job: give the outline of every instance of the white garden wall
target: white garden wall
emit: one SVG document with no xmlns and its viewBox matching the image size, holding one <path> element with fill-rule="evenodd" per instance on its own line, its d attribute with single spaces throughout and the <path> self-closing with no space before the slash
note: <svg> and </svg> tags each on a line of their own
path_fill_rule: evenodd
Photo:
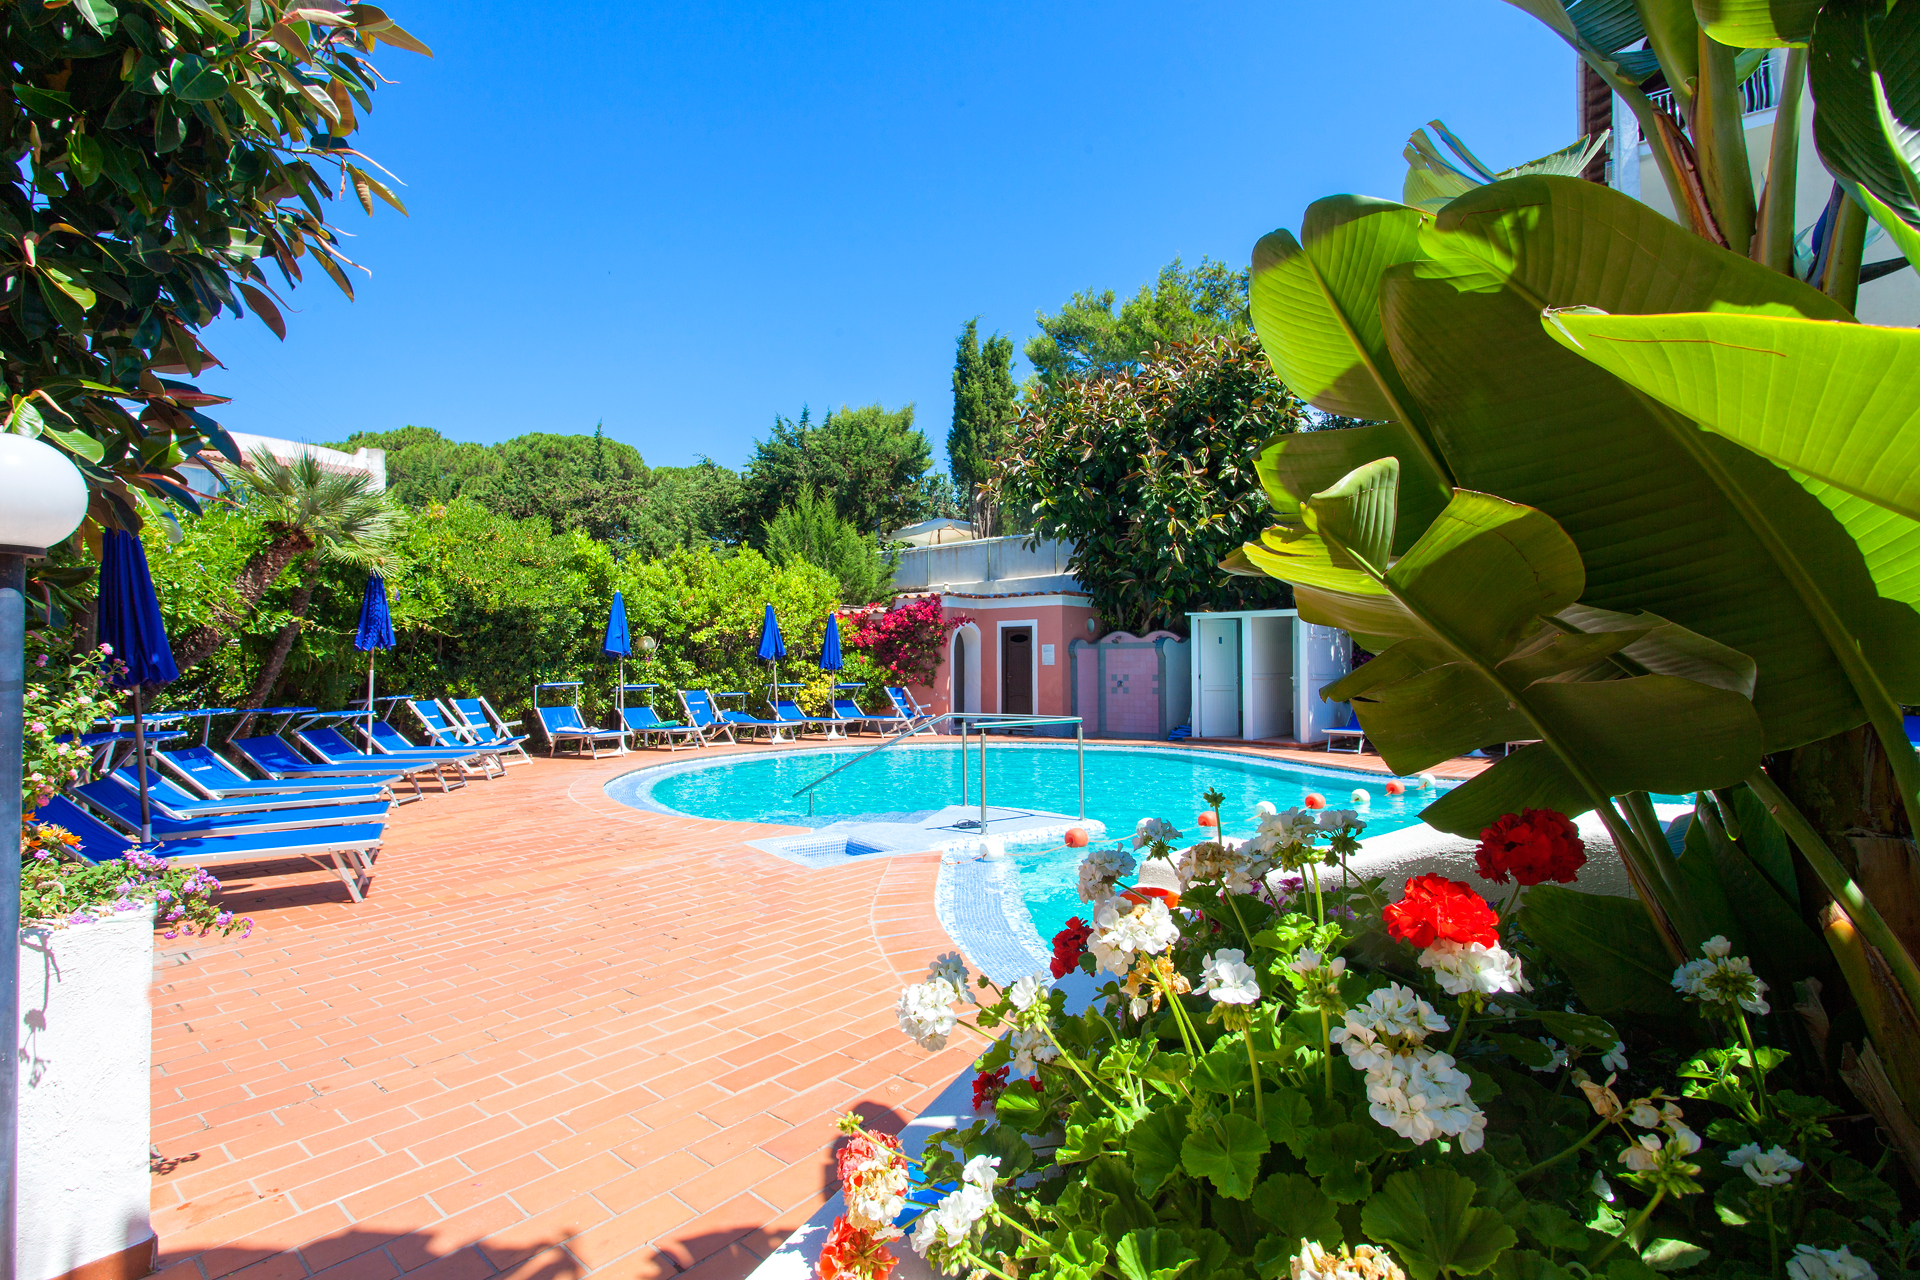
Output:
<svg viewBox="0 0 1920 1280">
<path fill-rule="evenodd" d="M 19 1280 L 52 1280 L 84 1265 L 104 1261 L 151 1240 L 149 1185 L 152 920 L 144 911 L 62 929 L 22 928 L 19 941 L 20 1103 L 17 1248 Z"/>
</svg>

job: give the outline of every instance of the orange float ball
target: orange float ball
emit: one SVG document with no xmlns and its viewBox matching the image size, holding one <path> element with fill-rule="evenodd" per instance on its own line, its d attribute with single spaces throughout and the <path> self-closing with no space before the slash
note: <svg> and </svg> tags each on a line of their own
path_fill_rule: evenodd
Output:
<svg viewBox="0 0 1920 1280">
<path fill-rule="evenodd" d="M 1387 782 L 1384 786 L 1385 794 L 1397 796 L 1405 793 L 1405 785 L 1395 779 Z"/>
<path fill-rule="evenodd" d="M 1067 830 L 1064 837 L 1066 848 L 1084 848 L 1090 843 L 1090 835 L 1084 828 L 1074 827 Z"/>
<path fill-rule="evenodd" d="M 1325 808 L 1327 803 L 1324 797 L 1317 793 L 1308 793 L 1303 799 L 1302 804 L 1306 809 L 1316 810 Z"/>
<path fill-rule="evenodd" d="M 1218 827 L 1216 815 L 1210 811 L 1197 814 L 1196 822 L 1198 826 L 1205 827 Z"/>
</svg>

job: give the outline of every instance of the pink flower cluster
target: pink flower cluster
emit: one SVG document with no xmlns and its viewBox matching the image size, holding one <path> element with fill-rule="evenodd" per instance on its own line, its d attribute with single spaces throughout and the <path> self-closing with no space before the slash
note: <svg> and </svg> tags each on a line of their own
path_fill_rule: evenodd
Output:
<svg viewBox="0 0 1920 1280">
<path fill-rule="evenodd" d="M 945 639 L 953 630 L 970 620 L 962 615 L 946 616 L 939 594 L 902 599 L 889 607 L 876 607 L 843 615 L 850 622 L 858 622 L 858 629 L 847 642 L 852 646 L 863 650 L 904 684 L 930 684 L 940 662 Z"/>
</svg>

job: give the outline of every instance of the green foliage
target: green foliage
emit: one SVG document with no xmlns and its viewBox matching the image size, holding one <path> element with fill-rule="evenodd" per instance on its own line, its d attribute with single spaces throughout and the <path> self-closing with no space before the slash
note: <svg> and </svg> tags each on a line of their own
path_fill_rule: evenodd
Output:
<svg viewBox="0 0 1920 1280">
<path fill-rule="evenodd" d="M 885 600 L 891 593 L 893 566 L 871 537 L 839 517 L 828 500 L 803 490 L 792 503 L 779 509 L 763 534 L 766 558 L 781 566 L 804 562 L 824 570 L 838 581 L 840 604 L 857 607 Z"/>
<path fill-rule="evenodd" d="M 980 523 L 976 494 L 991 479 L 992 465 L 1004 451 L 1019 415 L 1016 388 L 1011 375 L 1012 339 L 996 333 L 981 344 L 977 334 L 977 319 L 969 320 L 959 338 L 953 375 L 954 405 L 952 425 L 946 440 L 952 483 L 961 500 L 974 510 L 976 526 Z"/>
<path fill-rule="evenodd" d="M 379 42 L 420 53 L 429 51 L 377 8 L 357 4 L 335 14 L 278 0 L 224 0 L 178 5 L 131 0 L 15 4 L 0 12 L 0 45 L 10 70 L 12 107 L 0 122 L 0 143 L 18 167 L 0 197 L 0 265 L 5 265 L 0 338 L 13 429 L 48 433 L 72 452 L 95 494 L 91 518 L 133 528 L 155 498 L 195 505 L 175 468 L 196 450 L 214 446 L 238 462 L 231 438 L 199 410 L 220 400 L 155 372 L 179 364 L 196 374 L 212 359 L 196 335 L 222 313 L 251 309 L 279 335 L 286 330 L 260 262 L 270 258 L 289 287 L 316 265 L 351 297 L 339 233 L 324 222 L 325 202 L 349 185 L 370 214 L 374 196 L 400 209 L 399 202 L 348 142 L 381 79 L 370 60 Z"/>
<path fill-rule="evenodd" d="M 1242 335 L 1248 327 L 1247 273 L 1204 258 L 1197 268 L 1184 269 L 1178 256 L 1116 311 L 1114 290 L 1078 292 L 1056 315 L 1037 314 L 1041 333 L 1027 342 L 1023 353 L 1036 372 L 1028 394 L 1054 389 L 1069 381 L 1114 374 L 1134 368 L 1157 347 L 1191 342 L 1198 338 Z"/>
<path fill-rule="evenodd" d="M 741 521 L 751 543 L 761 546 L 775 514 L 802 492 L 813 491 L 828 498 L 840 518 L 879 538 L 925 517 L 930 492 L 920 484 L 931 463 L 930 445 L 914 426 L 914 406 L 889 411 L 876 404 L 856 408 L 840 407 L 815 425 L 804 407 L 798 420 L 777 416 L 770 436 L 758 442 L 742 476 Z"/>
<path fill-rule="evenodd" d="M 335 447 L 385 449 L 389 493 L 396 502 L 415 507 L 465 496 L 503 516 L 545 520 L 555 533 L 576 528 L 615 548 L 619 554 L 662 555 L 676 546 L 736 544 L 739 540 L 739 476 L 708 459 L 689 467 L 649 468 L 633 446 L 607 439 L 597 425 L 593 435 L 530 433 L 493 446 L 453 441 L 428 428 L 409 426 L 394 431 L 356 433 Z"/>
<path fill-rule="evenodd" d="M 599 652 L 612 591 L 623 589 L 632 631 L 661 641 L 653 661 L 627 664 L 629 680 L 658 680 L 667 686 L 658 709 L 669 711 L 674 687 L 765 688 L 767 668 L 753 657 L 763 604 L 776 604 L 793 655 L 781 678 L 808 680 L 805 706 L 823 710 L 832 681 L 801 655 L 815 656 L 838 583 L 811 564 L 777 567 L 753 552 L 722 556 L 705 547 L 676 549 L 657 561 L 616 560 L 610 549 L 575 529 L 556 534 L 544 519 L 511 520 L 464 498 L 404 514 L 385 568 L 398 646 L 377 656 L 378 686 L 389 693 L 483 693 L 504 713 L 526 705 L 536 680 L 585 678 L 588 708 L 610 719 L 617 670 Z M 234 575 L 269 537 L 266 530 L 246 508 L 215 510 L 185 523 L 185 540 L 171 546 L 156 530 L 145 541 L 169 635 L 189 631 L 222 609 Z M 343 707 L 363 687 L 366 657 L 351 647 L 366 573 L 338 565 L 322 565 L 307 619 L 287 660 L 280 699 L 325 707 Z M 231 641 L 163 692 L 170 706 L 231 705 L 251 688 L 284 622 L 299 575 L 283 573 L 230 630 Z M 869 680 L 876 694 L 883 673 L 851 651 L 841 680 Z"/>
<path fill-rule="evenodd" d="M 1108 626 L 1142 632 L 1157 627 L 1183 628 L 1189 610 L 1284 607 L 1291 597 L 1275 584 L 1225 576 L 1215 567 L 1220 559 L 1265 522 L 1270 510 L 1251 456 L 1268 438 L 1295 431 L 1302 424 L 1302 406 L 1273 375 L 1254 340 L 1240 336 L 1201 339 L 1162 351 L 1134 370 L 1099 379 L 1069 380 L 1039 391 L 1030 401 L 992 483 L 999 502 L 1027 513 L 1035 533 L 1076 543 L 1070 566 Z"/>
<path fill-rule="evenodd" d="M 900 997 L 902 1028 L 928 1048 L 943 1047 L 958 1015 L 1002 1035 L 980 1054 L 976 1089 L 997 1099 L 967 1126 L 932 1135 L 921 1158 L 925 1183 L 962 1182 L 931 1220 L 962 1223 L 927 1251 L 934 1268 L 961 1275 L 985 1262 L 1009 1274 L 1084 1277 L 1281 1277 L 1306 1274 L 1439 1280 L 1492 1274 L 1504 1280 L 1637 1280 L 1675 1269 L 1718 1280 L 1760 1275 L 1794 1246 L 1849 1250 L 1888 1277 L 1906 1273 L 1911 1207 L 1873 1166 L 1882 1141 L 1847 1123 L 1823 1062 L 1768 1042 L 1803 1043 L 1794 1015 L 1736 1023 L 1723 1011 L 1678 1001 L 1657 938 L 1625 985 L 1660 989 L 1673 1003 L 1645 1012 L 1632 1000 L 1606 1019 L 1581 1006 L 1538 904 L 1595 908 L 1571 959 L 1587 960 L 1586 937 L 1646 922 L 1633 902 L 1536 885 L 1520 918 L 1490 925 L 1504 978 L 1488 985 L 1445 972 L 1462 948 L 1441 923 L 1489 910 L 1463 885 L 1417 921 L 1382 911 L 1378 884 L 1354 888 L 1325 876 L 1320 895 L 1275 896 L 1263 881 L 1275 869 L 1319 864 L 1339 837 L 1296 822 L 1300 810 L 1269 817 L 1259 839 L 1233 848 L 1148 843 L 1139 856 L 1173 861 L 1183 886 L 1175 912 L 1128 889 L 1119 850 L 1090 854 L 1087 871 L 1102 873 L 1095 938 L 1055 940 L 1092 978 L 1091 1003 L 1070 1014 L 1067 995 L 981 981 L 967 1006 L 943 961 Z M 1746 956 L 1718 956 L 1727 979 L 1751 982 Z M 1425 950 L 1404 939 L 1430 924 L 1444 932 Z M 1577 973 L 1575 988 L 1610 994 Z"/>
</svg>

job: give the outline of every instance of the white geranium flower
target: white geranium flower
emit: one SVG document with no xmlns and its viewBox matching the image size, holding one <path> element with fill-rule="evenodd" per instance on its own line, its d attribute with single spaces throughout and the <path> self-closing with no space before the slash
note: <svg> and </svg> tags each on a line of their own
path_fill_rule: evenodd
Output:
<svg viewBox="0 0 1920 1280">
<path fill-rule="evenodd" d="M 1675 970 L 1671 982 L 1675 990 L 1708 1006 L 1723 1006 L 1763 1015 L 1770 1012 L 1770 1005 L 1763 997 L 1769 985 L 1753 974 L 1749 958 L 1730 956 L 1730 945 L 1725 937 L 1717 936 L 1702 943 L 1701 949 L 1705 959 L 1689 961 Z"/>
<path fill-rule="evenodd" d="M 1333 1030 L 1331 1039 L 1340 1043 L 1357 1069 L 1367 1069 L 1368 1063 L 1361 1061 L 1379 1052 L 1391 1053 L 1407 1051 L 1422 1044 L 1430 1033 L 1449 1031 L 1451 1025 L 1412 990 L 1397 983 L 1370 993 L 1365 1002 L 1346 1010 L 1344 1026 Z M 1376 1043 L 1385 1047 L 1376 1051 Z"/>
<path fill-rule="evenodd" d="M 903 991 L 896 1005 L 896 1015 L 902 1031 L 929 1051 L 942 1049 L 958 1020 L 951 1006 L 960 995 L 946 979 L 935 979 L 928 982 L 907 987 Z"/>
<path fill-rule="evenodd" d="M 1604 1176 L 1603 1172 L 1596 1171 L 1589 1187 L 1595 1195 L 1604 1202 L 1611 1203 L 1615 1200 L 1615 1193 Z"/>
<path fill-rule="evenodd" d="M 1624 1047 L 1622 1043 L 1616 1042 L 1612 1048 L 1602 1057 L 1601 1062 L 1603 1068 L 1611 1072 L 1625 1072 L 1628 1068 L 1628 1061 L 1624 1053 Z"/>
<path fill-rule="evenodd" d="M 1365 829 L 1366 821 L 1354 809 L 1333 810 L 1329 809 L 1321 812 L 1317 819 L 1317 827 L 1321 832 L 1334 833 L 1347 828 L 1357 832 Z"/>
<path fill-rule="evenodd" d="M 1044 970 L 1017 980 L 1007 991 L 1008 998 L 1015 1010 L 1025 1012 L 1044 997 L 1044 993 L 1050 985 L 1049 977 Z"/>
<path fill-rule="evenodd" d="M 941 955 L 931 962 L 928 969 L 928 981 L 944 981 L 952 987 L 959 998 L 971 1003 L 978 1003 L 970 988 L 969 975 L 964 957 L 957 953 L 949 952 Z"/>
<path fill-rule="evenodd" d="M 1523 975 L 1519 959 L 1498 946 L 1489 947 L 1481 943 L 1465 943 L 1443 938 L 1431 943 L 1419 956 L 1419 965 L 1433 971 L 1439 984 L 1449 995 L 1460 996 L 1472 993 L 1485 995 L 1532 990 Z"/>
<path fill-rule="evenodd" d="M 1851 1254 L 1849 1248 L 1844 1246 L 1836 1250 L 1826 1250 L 1799 1244 L 1785 1266 L 1792 1280 L 1877 1280 L 1877 1273 L 1867 1261 Z"/>
<path fill-rule="evenodd" d="M 1777 1144 L 1765 1152 L 1756 1143 L 1749 1143 L 1728 1152 L 1723 1164 L 1742 1170 L 1755 1184 L 1762 1186 L 1775 1186 L 1784 1185 L 1791 1181 L 1792 1175 L 1803 1168 L 1803 1163 Z"/>
<path fill-rule="evenodd" d="M 1058 1052 L 1044 1027 L 1020 1027 L 1011 1032 L 1010 1041 L 1012 1055 L 1010 1064 L 1014 1072 L 1022 1076 L 1033 1075 L 1037 1069 L 1038 1064 L 1050 1061 L 1057 1057 Z"/>
<path fill-rule="evenodd" d="M 1110 895 L 1116 882 L 1135 871 L 1138 864 L 1132 855 L 1118 847 L 1092 850 L 1083 858 L 1078 871 L 1078 893 L 1082 902 L 1098 902 Z"/>
<path fill-rule="evenodd" d="M 1443 1136 L 1457 1139 L 1463 1151 L 1477 1151 L 1484 1143 L 1485 1117 L 1469 1096 L 1470 1080 L 1446 1053 L 1419 1050 L 1412 1054 L 1391 1056 L 1367 1075 L 1367 1094 L 1373 1119 L 1419 1145 Z"/>
<path fill-rule="evenodd" d="M 1569 1056 L 1566 1050 L 1550 1037 L 1539 1037 L 1539 1042 L 1548 1048 L 1550 1055 L 1545 1065 L 1529 1067 L 1533 1071 L 1539 1073 L 1548 1073 L 1560 1070 L 1568 1064 Z"/>
<path fill-rule="evenodd" d="M 931 1245 L 939 1242 L 951 1248 L 965 1240 L 982 1217 L 991 1209 L 993 1201 L 989 1190 L 970 1182 L 964 1182 L 961 1187 L 948 1195 L 919 1219 L 910 1242 L 915 1251 L 923 1256 Z"/>
<path fill-rule="evenodd" d="M 1154 818 L 1142 818 L 1137 825 L 1134 840 L 1134 848 L 1138 849 L 1156 843 L 1170 844 L 1183 834 L 1165 820 Z"/>
<path fill-rule="evenodd" d="M 1103 902 L 1094 912 L 1094 933 L 1088 947 L 1103 971 L 1118 976 L 1129 972 L 1136 954 L 1159 954 L 1179 940 L 1179 931 L 1163 901 L 1154 898 L 1142 904 L 1115 896 Z"/>
<path fill-rule="evenodd" d="M 1260 987 L 1254 970 L 1244 963 L 1244 951 L 1237 949 L 1221 949 L 1212 954 L 1204 963 L 1199 991 L 1209 993 L 1218 1004 L 1256 1004 L 1260 998 Z"/>
<path fill-rule="evenodd" d="M 1293 972 L 1305 975 L 1323 970 L 1328 978 L 1336 979 L 1344 973 L 1346 966 L 1345 957 L 1335 957 L 1329 962 L 1321 953 L 1310 948 L 1302 947 L 1288 966 Z"/>
<path fill-rule="evenodd" d="M 1302 1238 L 1300 1251 L 1289 1260 L 1288 1280 L 1405 1280 L 1405 1274 L 1386 1251 L 1371 1245 L 1361 1245 L 1351 1250 L 1344 1245 L 1336 1252 L 1327 1251 L 1317 1242 Z"/>
<path fill-rule="evenodd" d="M 1317 815 L 1311 811 L 1296 807 L 1261 818 L 1259 830 L 1261 834 L 1270 837 L 1280 845 L 1309 844 L 1315 839 L 1320 829 Z"/>
<path fill-rule="evenodd" d="M 970 1159 L 964 1167 L 962 1177 L 964 1183 L 980 1187 L 984 1190 L 991 1191 L 997 1179 L 997 1172 L 1001 1164 L 1001 1159 L 995 1156 L 979 1155 Z"/>
</svg>

